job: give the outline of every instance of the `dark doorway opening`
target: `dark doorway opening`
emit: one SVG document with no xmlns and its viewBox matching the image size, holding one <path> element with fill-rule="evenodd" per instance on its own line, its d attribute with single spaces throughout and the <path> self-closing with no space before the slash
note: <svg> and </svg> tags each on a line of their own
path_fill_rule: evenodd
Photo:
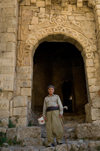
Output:
<svg viewBox="0 0 100 151">
<path fill-rule="evenodd" d="M 52 83 L 55 87 L 55 94 L 59 95 L 62 101 L 63 105 L 67 105 L 69 107 L 68 111 L 64 111 L 68 113 L 80 114 L 84 114 L 85 112 L 85 105 L 88 101 L 87 96 L 86 83 L 84 65 L 83 59 L 81 55 L 81 53 L 75 46 L 70 43 L 64 42 L 44 42 L 39 45 L 39 46 L 36 51 L 33 58 L 33 76 L 32 105 L 32 110 L 34 111 L 38 111 L 38 112 L 42 111 L 44 97 L 49 94 L 47 92 L 47 86 Z"/>
<path fill-rule="evenodd" d="M 73 97 L 72 98 L 73 92 L 72 81 L 64 81 L 62 87 L 63 100 L 63 104 L 64 106 L 68 106 L 68 110 L 65 109 L 64 112 L 73 112 L 74 111 L 72 99 Z"/>
</svg>

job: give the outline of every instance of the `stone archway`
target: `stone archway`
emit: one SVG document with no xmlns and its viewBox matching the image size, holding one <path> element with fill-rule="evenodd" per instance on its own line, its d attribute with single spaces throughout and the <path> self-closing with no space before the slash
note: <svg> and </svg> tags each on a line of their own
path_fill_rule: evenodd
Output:
<svg viewBox="0 0 100 151">
<path fill-rule="evenodd" d="M 57 93 L 61 98 L 62 102 L 64 106 L 68 106 L 68 110 L 66 112 L 66 109 L 64 115 L 68 114 L 73 116 L 77 115 L 77 120 L 79 115 L 85 115 L 84 108 L 85 104 L 89 103 L 88 102 L 87 96 L 86 83 L 84 69 L 84 64 L 83 59 L 81 55 L 81 53 L 75 46 L 70 43 L 66 42 L 57 42 L 57 39 L 53 39 L 52 38 L 53 42 L 44 42 L 39 45 L 35 52 L 33 59 L 33 83 L 32 88 L 33 86 L 32 93 L 32 98 L 31 103 L 32 101 L 31 109 L 32 107 L 33 112 L 37 113 L 42 112 L 43 104 L 44 97 L 47 95 L 47 87 L 51 82 L 55 87 L 55 93 Z M 56 42 L 53 41 L 56 40 Z"/>
<path fill-rule="evenodd" d="M 61 16 L 57 16 L 57 17 L 51 15 L 50 20 L 49 22 L 48 20 L 46 25 L 44 24 L 40 25 L 42 24 L 37 25 L 33 32 L 34 25 L 33 27 L 31 24 L 29 27 L 31 32 L 32 33 L 28 35 L 28 37 L 24 43 L 24 49 L 21 49 L 18 54 L 18 64 L 22 65 L 24 64 L 25 66 L 25 55 L 26 51 L 28 53 L 29 51 L 29 55 L 33 55 L 35 51 L 39 44 L 45 40 L 46 39 L 48 39 L 49 42 L 50 40 L 50 38 L 49 38 L 47 37 L 51 35 L 51 38 L 53 34 L 53 37 L 57 35 L 63 35 L 62 37 L 62 41 L 68 41 L 74 44 L 80 50 L 82 48 L 83 49 L 82 52 L 83 54 L 86 58 L 87 59 L 93 58 L 93 52 L 95 52 L 97 48 L 96 47 L 95 43 L 84 34 L 81 30 L 81 29 L 80 25 L 79 25 L 72 23 L 72 26 L 71 23 L 67 22 L 66 17 L 66 15 Z M 42 26 L 42 28 L 39 27 Z M 78 47 L 82 47 L 80 48 Z M 27 59 L 27 56 L 26 57 Z M 27 66 L 27 63 L 26 64 Z"/>
<path fill-rule="evenodd" d="M 30 27 L 31 32 L 28 36 L 28 37 L 24 43 L 22 41 L 20 44 L 20 48 L 18 52 L 17 61 L 17 68 L 20 72 L 20 69 L 29 69 L 29 74 L 26 73 L 26 76 L 24 70 L 21 74 L 21 76 L 27 77 L 28 80 L 30 84 L 29 84 L 28 88 L 22 86 L 20 89 L 18 83 L 17 85 L 17 91 L 18 89 L 17 95 L 24 95 L 29 97 L 29 103 L 31 106 L 32 87 L 31 82 L 32 84 L 33 66 L 33 56 L 37 47 L 44 41 L 48 41 L 48 42 L 52 41 L 65 42 L 69 42 L 76 46 L 81 52 L 84 61 L 85 67 L 86 81 L 87 85 L 88 101 L 89 102 L 87 106 L 86 104 L 86 115 L 87 121 L 91 121 L 96 119 L 92 119 L 91 107 L 93 110 L 94 108 L 92 108 L 92 103 L 93 103 L 94 96 L 96 97 L 98 96 L 97 93 L 100 88 L 97 83 L 97 74 L 94 74 L 97 69 L 98 71 L 98 67 L 95 64 L 94 59 L 95 61 L 95 56 L 97 59 L 97 49 L 95 43 L 92 39 L 87 38 L 87 36 L 81 31 L 81 27 L 78 25 L 72 25 L 68 22 L 66 22 L 65 18 L 63 18 L 67 16 L 61 16 L 55 17 L 57 18 L 51 16 L 50 21 L 49 20 L 45 26 L 45 24 L 41 24 L 42 28 L 40 28 L 40 25 L 37 25 L 35 29 L 33 31 L 33 26 L 30 25 L 29 29 Z M 19 73 L 17 73 L 17 77 L 19 77 Z M 19 90 L 21 89 L 21 93 Z"/>
</svg>

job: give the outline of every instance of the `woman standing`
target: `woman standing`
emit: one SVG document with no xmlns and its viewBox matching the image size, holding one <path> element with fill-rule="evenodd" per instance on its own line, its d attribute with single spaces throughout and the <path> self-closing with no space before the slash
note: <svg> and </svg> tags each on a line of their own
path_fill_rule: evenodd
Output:
<svg viewBox="0 0 100 151">
<path fill-rule="evenodd" d="M 46 96 L 44 100 L 43 111 L 43 116 L 46 122 L 47 140 L 48 138 L 47 146 L 49 147 L 53 146 L 54 138 L 56 137 L 57 144 L 62 144 L 63 132 L 64 134 L 63 129 L 63 123 L 62 119 L 63 115 L 63 107 L 59 96 L 55 94 L 54 93 L 54 87 L 53 85 L 49 85 L 48 88 L 48 94 L 49 92 L 48 96 Z"/>
</svg>

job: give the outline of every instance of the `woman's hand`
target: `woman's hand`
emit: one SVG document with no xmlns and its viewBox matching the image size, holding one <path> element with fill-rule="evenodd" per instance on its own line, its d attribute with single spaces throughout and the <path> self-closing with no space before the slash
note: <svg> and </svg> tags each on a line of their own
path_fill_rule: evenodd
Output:
<svg viewBox="0 0 100 151">
<path fill-rule="evenodd" d="M 59 114 L 59 117 L 62 118 L 63 118 L 63 115 Z"/>
</svg>

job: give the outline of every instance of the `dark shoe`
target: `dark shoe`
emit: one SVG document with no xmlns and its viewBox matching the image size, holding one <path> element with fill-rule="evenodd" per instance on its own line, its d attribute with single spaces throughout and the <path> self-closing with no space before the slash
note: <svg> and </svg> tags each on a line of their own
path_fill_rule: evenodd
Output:
<svg viewBox="0 0 100 151">
<path fill-rule="evenodd" d="M 51 144 L 49 144 L 45 147 L 54 147 L 55 146 L 52 142 Z"/>
<path fill-rule="evenodd" d="M 59 145 L 63 144 L 63 142 L 57 142 L 57 145 Z"/>
</svg>

